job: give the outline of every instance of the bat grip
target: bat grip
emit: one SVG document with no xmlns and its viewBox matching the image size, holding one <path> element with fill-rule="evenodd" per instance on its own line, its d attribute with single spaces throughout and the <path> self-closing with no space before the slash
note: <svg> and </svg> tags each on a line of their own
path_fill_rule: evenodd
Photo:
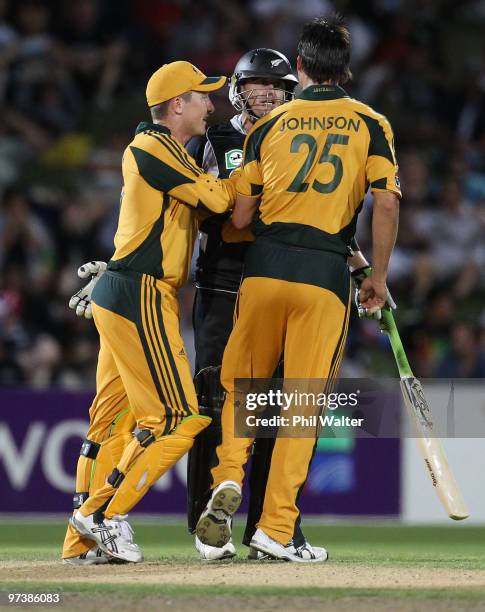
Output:
<svg viewBox="0 0 485 612">
<path fill-rule="evenodd" d="M 391 346 L 401 378 L 413 376 L 413 374 L 404 349 L 392 312 L 389 308 L 382 308 L 381 331 L 388 335 Z"/>
</svg>

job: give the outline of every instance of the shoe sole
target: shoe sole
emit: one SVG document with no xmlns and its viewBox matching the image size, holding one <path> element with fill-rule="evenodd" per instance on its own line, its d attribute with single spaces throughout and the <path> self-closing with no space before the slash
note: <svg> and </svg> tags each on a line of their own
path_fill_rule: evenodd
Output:
<svg viewBox="0 0 485 612">
<path fill-rule="evenodd" d="M 100 565 L 109 564 L 111 560 L 104 558 L 104 560 L 94 559 L 90 559 L 88 560 L 75 558 L 77 561 L 67 558 L 62 559 L 63 564 L 74 566 L 83 566 Z"/>
<path fill-rule="evenodd" d="M 308 563 L 319 563 L 326 562 L 329 558 L 328 552 L 325 559 L 302 559 L 302 558 L 287 552 L 278 555 L 272 550 L 270 548 L 253 541 L 251 541 L 251 546 L 257 550 L 270 556 L 274 559 L 283 561 L 287 562 Z"/>
<path fill-rule="evenodd" d="M 131 563 L 125 559 L 111 556 L 110 556 L 109 561 L 108 559 L 108 564 L 117 565 L 121 565 Z M 143 556 L 141 560 L 142 562 L 143 560 Z"/>
<path fill-rule="evenodd" d="M 243 495 L 231 487 L 227 487 L 218 491 L 211 500 L 210 505 L 210 509 L 206 515 L 201 517 L 197 523 L 196 532 L 198 538 L 204 544 L 217 547 L 221 547 L 228 543 L 231 537 L 231 525 L 227 523 L 226 519 L 219 519 L 211 512 L 216 511 L 223 511 L 227 516 L 232 517 L 239 507 Z"/>
<path fill-rule="evenodd" d="M 281 559 L 279 559 L 274 556 L 264 552 L 262 551 L 257 551 L 259 552 L 263 555 L 262 557 L 254 556 L 250 556 L 252 555 L 248 554 L 247 559 L 250 561 L 281 561 Z"/>
<path fill-rule="evenodd" d="M 201 557 L 201 560 L 205 563 L 212 563 L 225 560 L 231 559 L 235 557 L 237 553 L 225 553 L 224 555 L 215 559 L 209 559 Z"/>
</svg>

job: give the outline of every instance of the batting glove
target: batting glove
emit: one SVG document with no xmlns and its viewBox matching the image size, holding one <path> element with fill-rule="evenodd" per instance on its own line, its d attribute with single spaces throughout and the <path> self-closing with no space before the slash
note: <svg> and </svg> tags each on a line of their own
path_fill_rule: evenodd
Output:
<svg viewBox="0 0 485 612">
<path fill-rule="evenodd" d="M 371 266 L 364 266 L 366 267 L 359 268 L 351 272 L 354 288 L 354 300 L 358 313 L 359 318 L 363 318 L 380 320 L 382 316 L 381 308 L 371 313 L 369 310 L 362 306 L 359 296 L 360 287 L 364 279 L 370 275 L 372 270 Z M 397 307 L 388 289 L 387 294 L 386 304 L 391 310 L 395 310 Z"/>
<path fill-rule="evenodd" d="M 77 273 L 79 278 L 84 279 L 90 278 L 89 282 L 71 297 L 69 303 L 69 309 L 75 309 L 76 315 L 88 319 L 92 319 L 91 299 L 92 291 L 99 280 L 106 270 L 107 266 L 106 262 L 100 261 L 92 261 L 86 263 L 79 267 Z"/>
</svg>

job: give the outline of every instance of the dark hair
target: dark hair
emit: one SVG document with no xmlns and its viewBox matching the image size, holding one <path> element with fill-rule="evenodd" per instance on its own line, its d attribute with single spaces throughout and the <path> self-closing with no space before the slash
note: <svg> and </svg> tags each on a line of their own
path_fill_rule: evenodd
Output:
<svg viewBox="0 0 485 612">
<path fill-rule="evenodd" d="M 350 35 L 342 16 L 335 14 L 327 18 L 319 17 L 304 25 L 298 45 L 298 54 L 301 59 L 301 67 L 311 80 L 317 83 L 329 82 L 343 84 L 350 80 L 352 76 L 349 66 L 350 60 Z"/>
<path fill-rule="evenodd" d="M 168 100 L 155 105 L 150 107 L 150 111 L 151 115 L 153 121 L 165 119 L 167 115 L 170 100 Z M 191 90 L 190 91 L 176 97 L 180 97 L 186 101 L 190 101 L 192 94 Z"/>
</svg>

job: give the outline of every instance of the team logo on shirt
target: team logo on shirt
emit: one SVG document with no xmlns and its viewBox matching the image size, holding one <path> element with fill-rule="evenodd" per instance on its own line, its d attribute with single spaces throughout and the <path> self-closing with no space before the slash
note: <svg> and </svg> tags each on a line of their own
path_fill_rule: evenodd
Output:
<svg viewBox="0 0 485 612">
<path fill-rule="evenodd" d="M 238 168 L 241 165 L 243 157 L 243 151 L 240 149 L 233 149 L 226 152 L 225 157 L 226 169 L 230 170 Z"/>
</svg>

